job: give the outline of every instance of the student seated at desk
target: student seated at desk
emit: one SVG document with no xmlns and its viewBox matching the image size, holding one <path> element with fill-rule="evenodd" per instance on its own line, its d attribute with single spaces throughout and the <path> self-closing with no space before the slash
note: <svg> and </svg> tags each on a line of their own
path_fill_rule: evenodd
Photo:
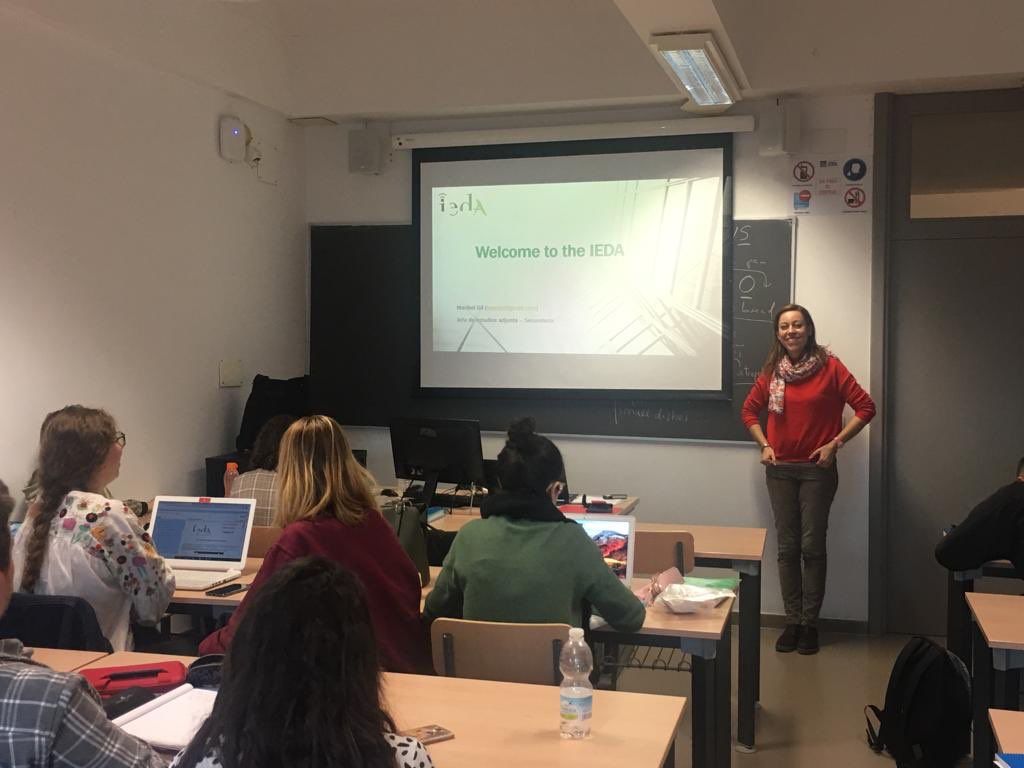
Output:
<svg viewBox="0 0 1024 768">
<path fill-rule="evenodd" d="M 39 482 L 39 472 L 37 467 L 32 473 L 29 480 L 22 490 L 23 498 L 23 503 L 12 516 L 12 522 L 22 522 L 27 514 L 34 514 L 38 508 Z M 152 507 L 151 503 L 135 500 L 125 499 L 122 504 L 138 517 L 144 530 L 148 530 Z M 52 419 L 59 411 L 48 413 L 44 419 L 40 429 L 40 442 L 43 433 Z M 112 494 L 109 489 L 104 488 L 102 492 L 103 496 L 111 498 Z"/>
<path fill-rule="evenodd" d="M 249 460 L 250 469 L 237 477 L 231 485 L 230 496 L 234 498 L 256 498 L 254 526 L 271 527 L 278 501 L 278 478 L 277 470 L 280 442 L 285 432 L 296 419 L 290 415 L 276 415 L 266 422 L 257 434 Z"/>
<path fill-rule="evenodd" d="M 939 563 L 951 570 L 971 570 L 980 568 L 991 560 L 1007 559 L 1013 562 L 1018 575 L 1024 579 L 1024 457 L 1017 463 L 1017 476 L 1014 481 L 998 490 L 975 507 L 961 524 L 955 527 L 936 546 L 935 555 Z"/>
<path fill-rule="evenodd" d="M 329 560 L 320 557 L 295 560 L 282 567 L 262 586 L 237 628 L 236 637 L 226 656 L 218 693 L 211 714 L 186 750 L 172 763 L 177 768 L 276 768 L 280 766 L 359 766 L 387 768 L 432 768 L 432 761 L 420 741 L 395 734 L 395 724 L 383 706 L 377 647 L 365 592 L 356 576 Z"/>
<path fill-rule="evenodd" d="M 125 439 L 108 413 L 74 404 L 52 414 L 40 442 L 38 506 L 32 510 L 18 531 L 14 545 L 15 589 L 28 593 L 78 596 L 91 603 L 102 631 L 115 651 L 132 649 L 131 617 L 142 624 L 155 625 L 165 613 L 175 588 L 174 574 L 152 545 L 149 534 L 143 531 L 135 515 L 120 501 L 105 497 L 101 491 L 118 476 Z"/>
<path fill-rule="evenodd" d="M 17 639 L 2 639 L 0 643 L 0 761 L 5 768 L 34 768 L 38 766 L 92 766 L 96 768 L 162 768 L 166 763 L 147 744 L 125 733 L 109 721 L 95 692 L 81 675 L 55 672 L 41 664 L 34 662 Z M 0 616 L 6 610 L 13 592 L 14 570 L 11 555 L 11 538 L 8 522 L 14 503 L 5 484 L 0 480 Z"/>
<path fill-rule="evenodd" d="M 640 600 L 615 576 L 584 529 L 563 515 L 555 505 L 564 468 L 560 452 L 550 440 L 534 433 L 533 419 L 524 419 L 511 425 L 506 444 L 498 458 L 497 472 L 502 490 L 481 502 L 481 519 L 472 521 L 460 529 L 425 605 L 424 615 L 428 622 L 441 616 L 476 620 L 533 623 L 564 623 L 581 627 L 584 601 L 595 608 L 614 629 L 629 633 L 642 627 L 646 612 Z"/>
<path fill-rule="evenodd" d="M 287 430 L 281 442 L 279 466 L 280 480 L 279 505 L 274 524 L 284 529 L 277 541 L 268 551 L 250 589 L 226 626 L 206 638 L 199 646 L 201 654 L 223 653 L 229 646 L 247 607 L 273 573 L 292 560 L 312 555 L 326 557 L 351 570 L 363 582 L 368 594 L 370 611 L 384 669 L 400 672 L 422 672 L 431 669 L 425 636 L 419 614 L 421 587 L 418 572 L 390 526 L 376 508 L 372 491 L 373 477 L 356 462 L 341 426 L 327 416 L 312 416 L 299 419 Z M 317 616 L 309 615 L 311 624 L 319 620 Z"/>
</svg>

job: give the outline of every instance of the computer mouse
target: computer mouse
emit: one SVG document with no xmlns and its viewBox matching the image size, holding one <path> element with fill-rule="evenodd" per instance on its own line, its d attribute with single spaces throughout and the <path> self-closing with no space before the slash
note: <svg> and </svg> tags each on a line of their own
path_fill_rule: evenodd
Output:
<svg viewBox="0 0 1024 768">
<path fill-rule="evenodd" d="M 380 495 L 388 497 L 396 497 L 399 495 L 397 491 L 391 488 L 384 488 L 380 490 Z"/>
</svg>

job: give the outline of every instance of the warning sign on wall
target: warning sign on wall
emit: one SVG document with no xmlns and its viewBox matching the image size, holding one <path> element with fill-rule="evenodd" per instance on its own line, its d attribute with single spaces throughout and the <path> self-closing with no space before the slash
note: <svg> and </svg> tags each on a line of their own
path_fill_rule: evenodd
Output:
<svg viewBox="0 0 1024 768">
<path fill-rule="evenodd" d="M 870 210 L 870 167 L 863 155 L 794 157 L 791 167 L 792 204 L 794 214 L 853 214 L 864 213 Z"/>
</svg>

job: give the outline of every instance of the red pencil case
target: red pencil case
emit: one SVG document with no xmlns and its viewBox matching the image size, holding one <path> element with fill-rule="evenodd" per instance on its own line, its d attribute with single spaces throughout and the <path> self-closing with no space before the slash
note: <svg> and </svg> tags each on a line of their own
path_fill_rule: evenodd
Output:
<svg viewBox="0 0 1024 768">
<path fill-rule="evenodd" d="M 108 697 L 130 688 L 142 688 L 159 694 L 169 691 L 185 683 L 187 675 L 186 667 L 179 661 L 167 661 L 154 663 L 101 668 L 80 669 L 79 674 L 86 678 L 102 697 Z"/>
</svg>

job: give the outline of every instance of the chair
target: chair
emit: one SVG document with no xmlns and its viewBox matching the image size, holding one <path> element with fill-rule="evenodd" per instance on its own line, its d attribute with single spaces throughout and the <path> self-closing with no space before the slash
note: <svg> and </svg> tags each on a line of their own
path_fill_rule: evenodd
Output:
<svg viewBox="0 0 1024 768">
<path fill-rule="evenodd" d="M 559 661 L 562 645 L 568 637 L 569 625 L 560 623 L 533 624 L 475 621 L 459 619 L 439 618 L 434 621 L 431 628 L 433 663 L 436 673 L 443 676 L 471 678 L 507 682 L 543 684 L 559 684 L 561 680 Z"/>
<path fill-rule="evenodd" d="M 282 529 L 272 526 L 253 526 L 251 531 L 248 551 L 247 556 L 254 558 L 264 558 L 268 550 L 276 543 L 282 532 Z"/>
<path fill-rule="evenodd" d="M 71 596 L 57 596 L 14 593 L 7 610 L 0 621 L 0 638 L 12 638 L 20 640 L 25 646 L 70 650 L 112 652 L 112 646 L 102 633 L 92 606 L 83 598 Z"/>
<path fill-rule="evenodd" d="M 655 575 L 673 566 L 677 567 L 682 575 L 691 572 L 695 566 L 695 549 L 693 536 L 690 532 L 672 530 L 650 531 L 635 530 L 634 574 Z"/>
</svg>

